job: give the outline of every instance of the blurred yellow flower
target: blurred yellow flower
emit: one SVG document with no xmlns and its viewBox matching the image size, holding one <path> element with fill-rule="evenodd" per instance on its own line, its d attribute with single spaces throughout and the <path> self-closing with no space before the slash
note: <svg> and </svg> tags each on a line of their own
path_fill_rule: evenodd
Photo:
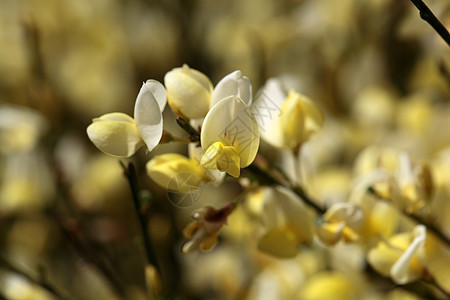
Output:
<svg viewBox="0 0 450 300">
<path fill-rule="evenodd" d="M 320 109 L 311 99 L 292 90 L 287 94 L 283 89 L 282 84 L 279 79 L 271 78 L 267 82 L 253 102 L 252 109 L 260 129 L 261 137 L 268 143 L 276 147 L 297 150 L 300 145 L 320 130 L 323 125 L 323 115 Z"/>
<path fill-rule="evenodd" d="M 303 287 L 302 287 L 298 297 L 298 299 L 318 300 L 327 300 L 331 299 L 338 300 L 345 300 L 356 299 L 357 294 L 357 290 L 352 281 L 341 273 L 329 271 L 318 273 L 309 278 Z"/>
<path fill-rule="evenodd" d="M 356 203 L 334 203 L 323 216 L 324 222 L 318 226 L 317 234 L 324 243 L 329 245 L 333 245 L 342 240 L 346 242 L 353 242 L 359 239 L 359 230 L 362 226 L 364 222 L 364 211 Z"/>
<path fill-rule="evenodd" d="M 422 225 L 417 225 L 412 232 L 400 233 L 386 240 L 380 241 L 376 247 L 370 250 L 367 257 L 369 262 L 373 267 L 376 270 L 385 276 L 391 277 L 394 282 L 398 284 L 405 284 L 421 278 L 423 276 L 425 269 L 422 259 L 423 255 L 423 250 L 426 239 L 426 227 Z"/>
<path fill-rule="evenodd" d="M 297 255 L 299 245 L 303 243 L 308 243 L 312 242 L 314 231 L 314 221 L 312 213 L 306 208 L 300 199 L 291 191 L 285 188 L 279 187 L 265 187 L 257 190 L 249 195 L 246 202 L 247 207 L 252 211 L 259 220 L 261 224 L 261 228 L 258 240 L 258 249 L 267 253 L 280 257 L 293 257 Z"/>
<path fill-rule="evenodd" d="M 37 112 L 25 107 L 9 105 L 4 104 L 0 106 L 0 153 L 6 154 L 32 150 L 36 145 L 39 139 L 48 127 L 47 121 Z"/>
</svg>

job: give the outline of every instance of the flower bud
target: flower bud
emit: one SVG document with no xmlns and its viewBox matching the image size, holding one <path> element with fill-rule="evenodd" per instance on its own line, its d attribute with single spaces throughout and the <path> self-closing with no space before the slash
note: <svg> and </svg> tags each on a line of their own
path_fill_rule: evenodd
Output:
<svg viewBox="0 0 450 300">
<path fill-rule="evenodd" d="M 176 68 L 166 73 L 164 80 L 165 86 L 167 90 L 168 102 L 175 113 L 180 116 L 191 119 L 201 118 L 205 116 L 209 110 L 211 94 L 212 94 L 213 88 L 212 84 L 208 77 L 199 71 L 189 68 L 189 66 L 185 64 L 180 68 Z"/>
<path fill-rule="evenodd" d="M 210 180 L 204 169 L 202 169 L 196 160 L 187 158 L 178 154 L 171 153 L 169 154 L 163 154 L 155 157 L 147 163 L 146 168 L 148 176 L 159 185 L 169 190 L 181 192 L 188 192 L 199 187 L 201 183 Z"/>
<path fill-rule="evenodd" d="M 284 144 L 289 148 L 294 149 L 307 140 L 322 127 L 323 117 L 319 109 L 309 98 L 294 91 L 290 91 L 281 108 L 281 112 L 280 119 Z"/>
</svg>

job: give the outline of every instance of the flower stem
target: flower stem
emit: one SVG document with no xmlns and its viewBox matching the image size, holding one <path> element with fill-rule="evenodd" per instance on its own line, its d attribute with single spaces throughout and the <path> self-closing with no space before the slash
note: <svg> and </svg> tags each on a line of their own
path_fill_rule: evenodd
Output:
<svg viewBox="0 0 450 300">
<path fill-rule="evenodd" d="M 258 166 L 254 163 L 247 167 L 249 171 L 260 179 L 266 184 L 271 185 L 278 185 L 286 187 L 292 190 L 296 194 L 309 206 L 314 209 L 317 213 L 321 214 L 325 213 L 326 210 L 320 206 L 312 199 L 308 196 L 300 186 L 293 186 L 289 184 L 284 183 L 273 176 L 269 172 Z"/>
<path fill-rule="evenodd" d="M 433 28 L 442 38 L 450 47 L 450 33 L 432 12 L 425 3 L 421 0 L 410 0 L 417 8 L 419 11 L 420 17 L 425 21 L 430 24 Z"/>
<path fill-rule="evenodd" d="M 147 222 L 146 211 L 143 205 L 139 196 L 139 187 L 136 169 L 133 163 L 130 162 L 127 167 L 123 162 L 119 161 L 124 171 L 124 174 L 128 181 L 132 195 L 133 202 L 134 206 L 138 219 L 140 227 L 141 227 L 143 244 L 146 256 L 147 263 L 151 264 L 155 267 L 159 274 L 161 274 L 161 271 L 154 248 L 152 244 L 148 230 Z"/>
<path fill-rule="evenodd" d="M 193 128 L 189 122 L 180 117 L 179 116 L 176 120 L 177 124 L 189 134 L 189 138 L 191 142 L 199 142 L 200 140 L 200 134 L 198 130 L 197 131 L 194 127 Z"/>
</svg>

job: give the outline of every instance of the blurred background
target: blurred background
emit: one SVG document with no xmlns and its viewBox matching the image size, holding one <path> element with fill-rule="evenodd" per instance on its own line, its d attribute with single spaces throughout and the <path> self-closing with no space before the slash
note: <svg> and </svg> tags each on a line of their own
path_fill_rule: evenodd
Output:
<svg viewBox="0 0 450 300">
<path fill-rule="evenodd" d="M 408 0 L 215 0 L 169 0 L 165 1 L 123 0 L 0 0 L 0 292 L 5 299 L 57 299 L 51 293 L 14 271 L 15 267 L 43 283 L 48 283 L 73 299 L 145 299 L 144 255 L 138 239 L 139 229 L 128 185 L 118 161 L 99 152 L 88 140 L 85 130 L 93 118 L 109 112 L 124 112 L 132 115 L 135 99 L 143 81 L 152 78 L 162 82 L 166 72 L 185 63 L 209 76 L 215 85 L 226 74 L 238 69 L 251 79 L 255 93 L 269 77 L 281 76 L 300 92 L 317 101 L 326 115 L 326 127 L 303 151 L 310 164 L 311 177 L 308 192 L 325 204 L 347 198 L 355 157 L 369 145 L 407 150 L 413 159 L 421 159 L 440 166 L 450 166 L 450 51 L 445 43 L 429 25 L 420 19 L 417 9 Z M 279 299 L 294 299 L 311 276 L 325 270 L 341 270 L 331 262 L 334 256 L 321 249 L 306 249 L 291 262 L 277 259 L 243 248 L 251 223 L 242 216 L 226 227 L 219 245 L 210 253 L 181 255 L 182 231 L 194 210 L 207 202 L 210 196 L 205 188 L 197 207 L 182 208 L 172 205 L 165 192 L 146 177 L 144 165 L 153 155 L 170 151 L 186 153 L 186 146 L 168 144 L 149 154 L 142 150 L 132 160 L 136 163 L 141 186 L 148 191 L 150 206 L 149 227 L 163 271 L 164 287 L 170 291 L 167 299 L 264 299 L 264 288 L 280 289 Z M 450 28 L 450 1 L 429 0 L 428 5 L 446 26 Z M 164 114 L 165 129 L 182 137 L 183 133 L 176 125 L 173 113 L 168 106 Z M 398 297 L 403 292 L 386 296 L 385 290 L 375 290 L 369 297 Z M 342 299 L 360 299 L 365 292 L 356 289 Z M 233 194 L 234 182 L 225 182 L 225 189 Z M 442 203 L 437 209 L 450 209 Z"/>
</svg>

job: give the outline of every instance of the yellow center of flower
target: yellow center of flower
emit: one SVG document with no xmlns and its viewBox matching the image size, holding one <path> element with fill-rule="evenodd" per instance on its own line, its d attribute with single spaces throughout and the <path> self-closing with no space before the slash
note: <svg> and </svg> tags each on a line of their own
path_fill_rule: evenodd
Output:
<svg viewBox="0 0 450 300">
<path fill-rule="evenodd" d="M 223 172 L 226 172 L 232 176 L 238 178 L 240 174 L 240 158 L 239 154 L 233 146 L 226 146 L 219 142 L 214 142 L 206 151 L 201 160 L 201 166 L 208 169 L 217 169 Z"/>
</svg>

